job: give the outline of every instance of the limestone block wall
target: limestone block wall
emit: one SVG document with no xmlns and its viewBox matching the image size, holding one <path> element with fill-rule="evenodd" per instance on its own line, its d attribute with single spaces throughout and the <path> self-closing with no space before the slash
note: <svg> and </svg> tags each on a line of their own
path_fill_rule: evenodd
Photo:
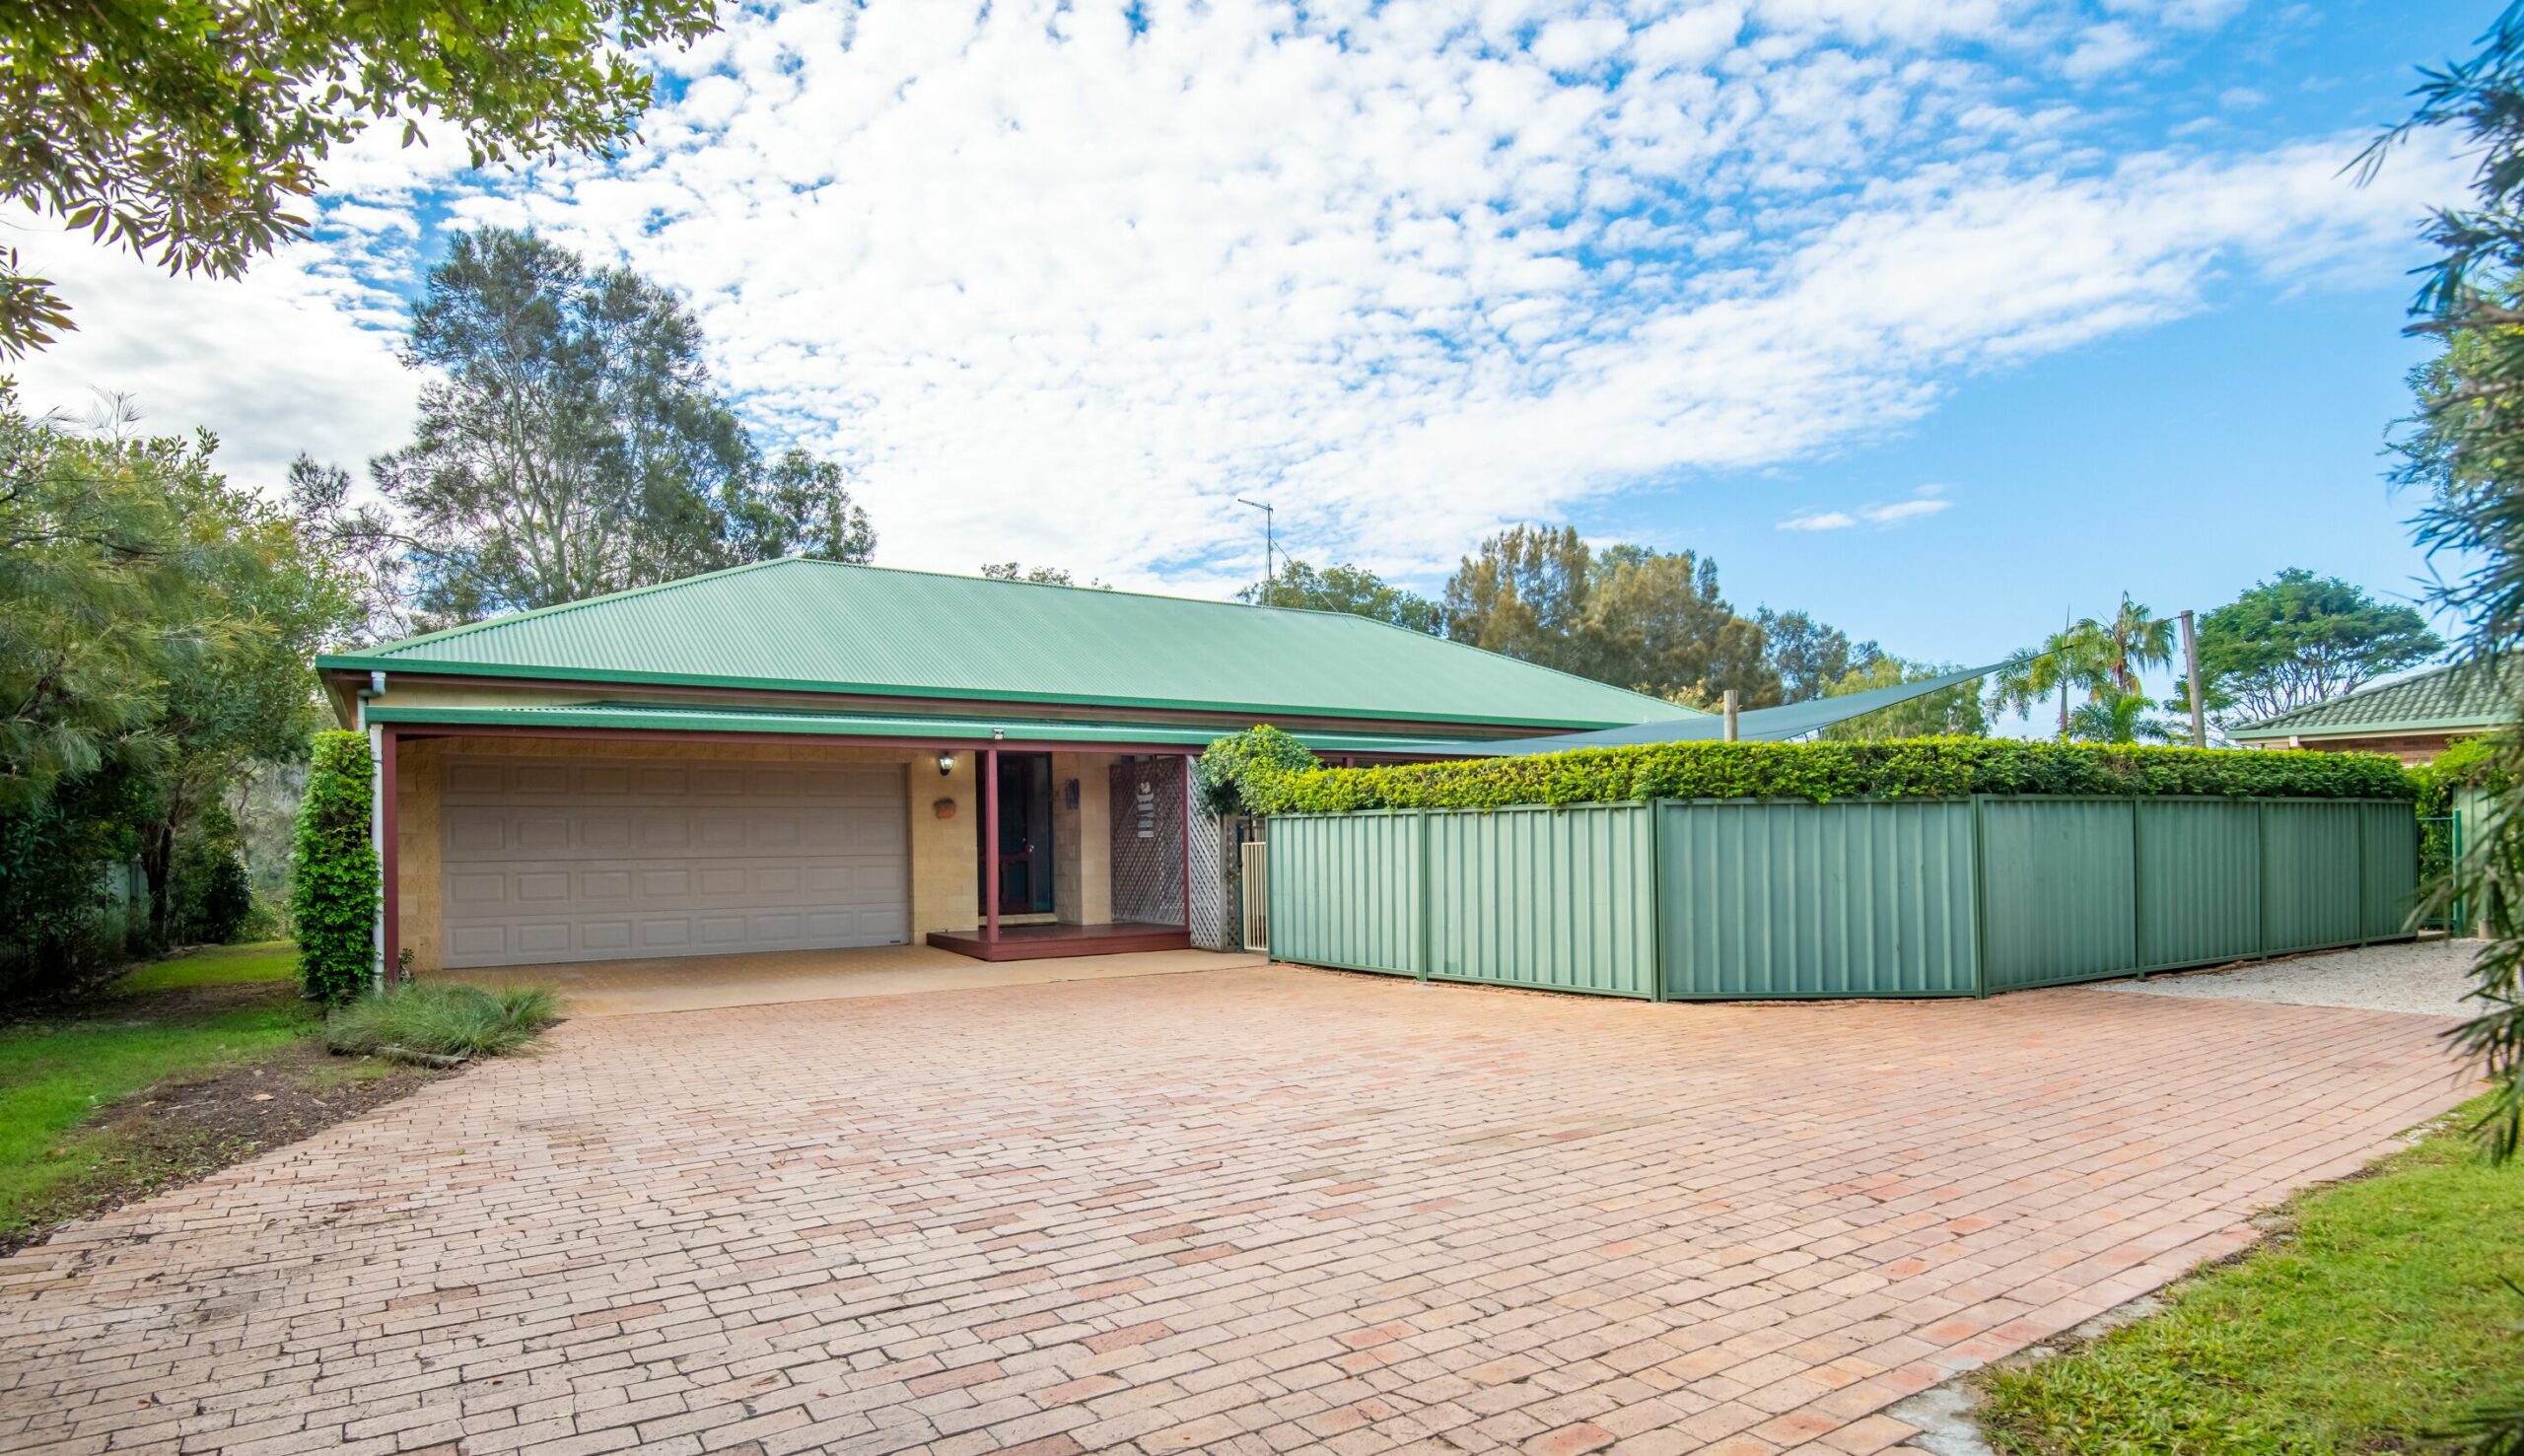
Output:
<svg viewBox="0 0 2524 1456">
<path fill-rule="evenodd" d="M 1112 754 L 1055 753 L 1052 757 L 1055 862 L 1054 903 L 1058 921 L 1071 924 L 1100 924 L 1110 922 L 1112 877 L 1109 833 L 1109 777 Z M 1070 803 L 1073 784 L 1078 795 L 1075 806 Z"/>
<path fill-rule="evenodd" d="M 958 751 L 951 774 L 940 776 L 935 752 L 874 747 L 804 747 L 784 744 L 675 743 L 563 738 L 456 737 L 408 740 L 397 745 L 399 938 L 417 971 L 441 969 L 442 809 L 443 763 L 450 757 L 588 758 L 625 760 L 907 763 L 912 938 L 917 943 L 931 931 L 970 929 L 978 923 L 975 816 L 977 811 L 975 753 Z M 952 817 L 941 819 L 936 808 L 941 799 L 953 803 Z"/>
</svg>

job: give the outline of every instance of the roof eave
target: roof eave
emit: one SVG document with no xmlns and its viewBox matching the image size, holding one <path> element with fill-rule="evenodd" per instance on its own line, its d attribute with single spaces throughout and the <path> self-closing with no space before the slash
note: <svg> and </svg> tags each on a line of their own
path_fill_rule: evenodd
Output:
<svg viewBox="0 0 2524 1456">
<path fill-rule="evenodd" d="M 2491 729 L 2503 726 L 2508 720 L 2489 715 L 2427 720 L 2390 720 L 2341 725 L 2291 726 L 2279 723 L 2249 725 L 2227 730 L 2226 736 L 2241 741 L 2276 741 L 2293 737 L 2306 739 Z"/>
<path fill-rule="evenodd" d="M 316 657 L 319 672 L 407 674 L 540 680 L 613 687 L 642 684 L 733 690 L 927 699 L 948 696 L 972 701 L 1214 713 L 1253 717 L 1258 723 L 1279 715 L 1311 718 L 1371 718 L 1439 724 L 1594 729 L 1626 726 L 1627 721 L 1440 713 L 1404 709 L 1336 708 L 1318 705 L 1238 703 L 1205 700 L 1075 695 L 965 688 L 952 689 L 893 684 L 824 682 L 727 675 L 664 673 L 631 669 L 559 668 L 538 664 L 399 659 L 390 655 L 337 654 Z"/>
</svg>

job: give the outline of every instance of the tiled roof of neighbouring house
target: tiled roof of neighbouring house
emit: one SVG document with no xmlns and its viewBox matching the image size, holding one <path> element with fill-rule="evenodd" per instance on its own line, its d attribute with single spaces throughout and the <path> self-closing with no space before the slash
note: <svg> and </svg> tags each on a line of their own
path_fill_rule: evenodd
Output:
<svg viewBox="0 0 2524 1456">
<path fill-rule="evenodd" d="M 1275 715 L 1594 728 L 1696 715 L 1674 704 L 1357 616 L 784 558 L 456 628 L 318 660 L 321 668 L 447 673 L 631 684 L 645 682 L 945 699 L 1234 712 L 1265 721 Z"/>
<path fill-rule="evenodd" d="M 2362 734 L 2481 728 L 2515 719 L 2520 695 L 2524 695 L 2524 660 L 2508 657 L 2493 669 L 2477 663 L 2449 664 L 2359 689 L 2340 697 L 2293 710 L 2232 729 L 2228 736 L 2255 740 L 2301 736 Z"/>
</svg>

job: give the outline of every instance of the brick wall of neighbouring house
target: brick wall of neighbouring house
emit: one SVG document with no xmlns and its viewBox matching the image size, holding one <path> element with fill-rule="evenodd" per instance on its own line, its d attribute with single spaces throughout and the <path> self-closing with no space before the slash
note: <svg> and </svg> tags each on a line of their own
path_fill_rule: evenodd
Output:
<svg viewBox="0 0 2524 1456">
<path fill-rule="evenodd" d="M 671 760 L 689 762 L 875 762 L 907 764 L 912 939 L 917 944 L 931 931 L 971 929 L 979 921 L 974 753 L 958 751 L 951 775 L 940 776 L 934 751 L 844 747 L 824 748 L 726 743 L 685 744 L 586 739 L 432 738 L 397 745 L 399 942 L 411 951 L 416 971 L 441 968 L 441 790 L 443 762 L 450 756 Z M 953 816 L 941 820 L 935 806 L 941 798 L 953 801 Z"/>
<path fill-rule="evenodd" d="M 1181 925 L 1184 911 L 1183 829 L 1185 811 L 1183 759 L 1169 758 L 1124 758 L 1114 762 L 1108 775 L 1113 921 L 1164 925 Z"/>
</svg>

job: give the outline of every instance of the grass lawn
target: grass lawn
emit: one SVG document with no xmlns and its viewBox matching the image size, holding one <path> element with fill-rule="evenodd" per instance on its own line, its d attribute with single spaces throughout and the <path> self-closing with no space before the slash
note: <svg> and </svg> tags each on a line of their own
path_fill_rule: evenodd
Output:
<svg viewBox="0 0 2524 1456">
<path fill-rule="evenodd" d="M 136 968 L 114 981 L 112 992 L 125 996 L 184 987 L 288 981 L 297 975 L 297 954 L 295 945 L 285 940 L 207 948 Z"/>
<path fill-rule="evenodd" d="M 2501 1281 L 2524 1282 L 2524 1164 L 2492 1169 L 2460 1132 L 2439 1132 L 2361 1178 L 2311 1191 L 2287 1206 L 2284 1227 L 2238 1260 L 2192 1277 L 2169 1289 L 2165 1310 L 2049 1360 L 1989 1370 L 1982 1378 L 1981 1423 L 1998 1449 L 2026 1456 L 2179 1456 L 2401 1452 L 2445 1449 L 2442 1434 L 2483 1402 L 2512 1403 L 2524 1393 L 2524 1300 Z"/>
<path fill-rule="evenodd" d="M 218 948 L 146 966 L 117 981 L 105 1000 L 49 1019 L 0 1030 L 0 1232 L 21 1231 L 60 1189 L 93 1171 L 111 1135 L 84 1127 L 100 1109 L 164 1080 L 234 1064 L 307 1037 L 319 1026 L 319 1018 L 285 986 L 259 996 L 243 983 L 289 980 L 294 974 L 294 951 L 286 944 Z M 245 987 L 215 999 L 184 993 L 200 987 Z"/>
</svg>

